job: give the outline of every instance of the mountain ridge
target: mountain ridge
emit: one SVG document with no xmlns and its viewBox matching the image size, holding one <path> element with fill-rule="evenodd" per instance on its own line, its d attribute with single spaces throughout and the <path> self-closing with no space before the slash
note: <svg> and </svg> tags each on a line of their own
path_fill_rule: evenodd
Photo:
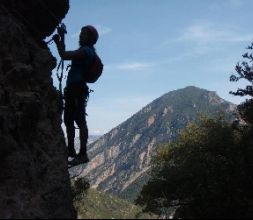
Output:
<svg viewBox="0 0 253 220">
<path fill-rule="evenodd" d="M 194 86 L 186 86 L 186 87 L 179 89 L 175 89 L 169 92 L 165 93 L 159 97 L 155 99 L 143 107 L 142 108 L 142 109 L 138 111 L 124 121 L 107 132 L 104 134 L 99 136 L 101 137 L 97 139 L 99 139 L 103 137 L 103 136 L 108 134 L 109 133 L 110 133 L 115 129 L 121 125 L 126 122 L 141 111 L 153 103 L 162 98 L 163 98 L 167 97 L 169 93 L 178 92 L 181 90 L 183 91 L 189 89 L 199 89 L 204 91 L 208 91 L 208 90 Z M 226 100 L 222 98 L 219 98 L 225 102 L 230 103 L 232 105 L 236 105 L 236 104 Z M 214 94 L 218 96 L 217 92 L 215 91 L 209 91 L 209 92 Z"/>
<path fill-rule="evenodd" d="M 124 192 L 133 191 L 131 184 L 140 184 L 139 189 L 145 183 L 148 178 L 148 173 L 152 156 L 155 152 L 158 144 L 175 140 L 179 130 L 184 128 L 190 122 L 194 121 L 200 113 L 205 112 L 211 115 L 217 115 L 220 111 L 224 111 L 228 118 L 232 118 L 232 112 L 236 110 L 236 105 L 221 98 L 213 91 L 209 91 L 192 86 L 189 86 L 182 89 L 172 91 L 161 96 L 148 104 L 124 122 L 114 128 L 95 142 L 89 146 L 89 154 L 91 161 L 81 175 L 86 176 L 90 181 L 92 187 L 115 194 L 124 198 L 128 198 L 128 195 L 124 195 Z M 135 193 L 131 193 L 135 197 Z"/>
</svg>

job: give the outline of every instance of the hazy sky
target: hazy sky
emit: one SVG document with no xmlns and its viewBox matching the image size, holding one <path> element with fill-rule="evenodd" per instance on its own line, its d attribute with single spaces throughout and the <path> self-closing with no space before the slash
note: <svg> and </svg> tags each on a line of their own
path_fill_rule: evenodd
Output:
<svg viewBox="0 0 253 220">
<path fill-rule="evenodd" d="M 67 27 L 68 33 L 66 37 L 66 44 L 67 50 L 78 49 L 78 38 L 81 27 L 90 24 L 96 26 L 101 36 L 95 48 L 101 57 L 105 66 L 103 75 L 97 83 L 88 85 L 95 91 L 90 96 L 87 109 L 88 113 L 88 126 L 91 134 L 103 134 L 124 121 L 150 102 L 164 94 L 170 91 L 192 85 L 212 91 L 216 91 L 218 95 L 227 100 L 237 104 L 243 100 L 229 94 L 230 91 L 242 86 L 238 83 L 229 82 L 229 77 L 234 71 L 234 67 L 238 61 L 242 61 L 242 55 L 253 38 L 252 10 L 253 6 L 253 0 L 70 0 L 70 10 L 63 21 Z M 50 47 L 54 56 L 58 57 L 53 43 Z M 59 85 L 54 72 L 53 77 L 55 86 Z"/>
</svg>

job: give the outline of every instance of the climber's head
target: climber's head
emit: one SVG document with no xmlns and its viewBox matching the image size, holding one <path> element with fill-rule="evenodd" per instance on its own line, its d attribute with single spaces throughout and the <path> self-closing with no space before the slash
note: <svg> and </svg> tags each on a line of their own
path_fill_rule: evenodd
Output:
<svg viewBox="0 0 253 220">
<path fill-rule="evenodd" d="M 97 41 L 99 36 L 97 31 L 96 28 L 90 25 L 88 25 L 83 27 L 82 27 L 80 35 L 79 42 L 80 46 L 86 46 L 84 45 L 93 46 Z"/>
</svg>

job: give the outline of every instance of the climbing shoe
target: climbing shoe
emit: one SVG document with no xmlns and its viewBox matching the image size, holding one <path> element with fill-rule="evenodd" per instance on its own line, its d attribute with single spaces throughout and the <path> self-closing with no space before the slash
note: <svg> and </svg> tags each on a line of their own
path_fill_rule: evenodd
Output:
<svg viewBox="0 0 253 220">
<path fill-rule="evenodd" d="M 87 155 L 86 154 L 84 155 L 80 155 L 80 154 L 76 156 L 73 160 L 68 162 L 70 164 L 68 165 L 75 166 L 81 164 L 88 163 L 89 161 L 89 159 Z"/>
</svg>

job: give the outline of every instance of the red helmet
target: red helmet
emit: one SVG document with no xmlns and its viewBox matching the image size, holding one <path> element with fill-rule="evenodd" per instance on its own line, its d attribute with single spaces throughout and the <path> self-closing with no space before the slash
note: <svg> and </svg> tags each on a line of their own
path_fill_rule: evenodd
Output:
<svg viewBox="0 0 253 220">
<path fill-rule="evenodd" d="M 89 43 L 93 45 L 96 44 L 97 41 L 99 36 L 98 32 L 94 26 L 88 25 L 86 26 L 85 26 L 81 29 L 85 29 L 88 30 L 89 39 Z"/>
</svg>

